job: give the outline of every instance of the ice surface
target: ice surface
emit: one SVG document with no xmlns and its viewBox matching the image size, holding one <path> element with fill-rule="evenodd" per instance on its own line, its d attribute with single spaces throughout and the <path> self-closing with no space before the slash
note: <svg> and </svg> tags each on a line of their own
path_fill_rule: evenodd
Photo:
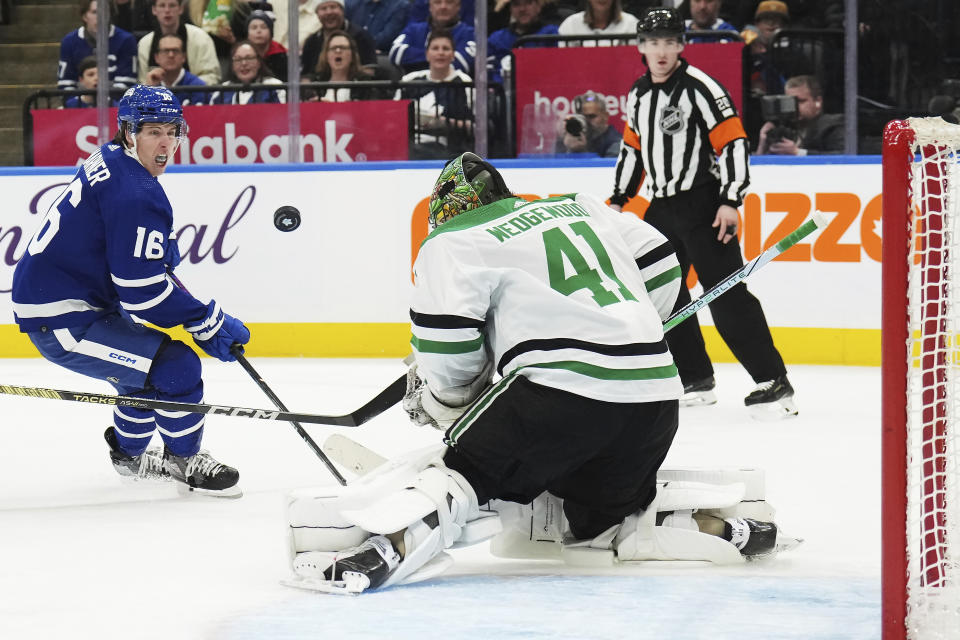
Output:
<svg viewBox="0 0 960 640">
<path fill-rule="evenodd" d="M 110 409 L 66 402 L 0 395 L 0 638 L 347 638 L 654 638 L 658 639 L 789 638 L 876 638 L 880 636 L 879 542 L 879 372 L 878 368 L 790 366 L 800 416 L 793 420 L 770 423 L 750 421 L 741 399 L 754 386 L 738 365 L 717 365 L 718 405 L 681 410 L 681 427 L 667 466 L 763 467 L 767 474 L 767 494 L 784 529 L 807 540 L 801 548 L 772 561 L 724 569 L 696 563 L 649 563 L 605 569 L 570 568 L 556 562 L 504 560 L 491 557 L 485 545 L 454 551 L 455 565 L 446 575 L 429 582 L 350 598 L 301 592 L 278 584 L 287 574 L 282 506 L 286 490 L 335 482 L 289 424 L 209 416 L 203 444 L 219 459 L 240 469 L 244 497 L 238 501 L 179 495 L 172 485 L 122 485 L 109 463 L 102 432 L 109 423 Z M 405 370 L 396 360 L 252 359 L 253 364 L 292 411 L 340 414 L 357 408 Z M 435 442 L 440 433 L 410 425 L 398 406 L 359 429 L 306 426 L 317 442 L 336 429 L 388 455 Z M 0 383 L 109 393 L 109 387 L 39 360 L 0 359 Z M 271 404 L 240 366 L 204 360 L 207 402 L 269 408 Z"/>
</svg>

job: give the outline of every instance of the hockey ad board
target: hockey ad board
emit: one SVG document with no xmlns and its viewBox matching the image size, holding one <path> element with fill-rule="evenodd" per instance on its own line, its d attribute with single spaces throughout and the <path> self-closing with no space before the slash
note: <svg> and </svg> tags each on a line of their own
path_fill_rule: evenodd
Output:
<svg viewBox="0 0 960 640">
<path fill-rule="evenodd" d="M 216 298 L 228 312 L 250 324 L 255 336 L 247 353 L 256 356 L 403 357 L 409 350 L 408 303 L 411 291 L 411 265 L 425 232 L 426 202 L 440 168 L 439 162 L 256 167 L 174 167 L 160 178 L 172 205 L 183 261 L 176 273 L 199 299 Z M 798 226 L 816 207 L 825 212 L 831 223 L 752 276 L 747 285 L 760 298 L 777 343 L 787 362 L 871 365 L 879 363 L 880 291 L 880 163 L 872 158 L 785 162 L 754 158 L 750 192 L 741 208 L 741 246 L 748 261 Z M 14 326 L 10 291 L 14 267 L 47 210 L 72 177 L 73 168 L 5 168 L 0 171 L 0 188 L 6 204 L 0 226 L 0 356 L 34 356 L 36 351 Z M 609 195 L 614 165 L 610 160 L 546 161 L 508 160 L 497 162 L 514 192 L 529 198 L 580 191 Z M 298 207 L 304 220 L 297 231 L 282 234 L 273 225 L 273 212 L 283 204 Z M 732 359 L 713 329 L 709 311 L 698 314 L 712 355 L 720 362 Z M 638 196 L 627 207 L 638 214 L 646 203 Z M 694 296 L 701 291 L 691 276 Z"/>
<path fill-rule="evenodd" d="M 305 163 L 340 163 L 405 160 L 408 156 L 410 101 L 302 102 L 300 109 L 301 134 L 300 143 Z M 173 163 L 181 165 L 237 165 L 258 163 L 269 164 L 285 163 L 289 161 L 288 110 L 286 104 L 253 104 L 249 105 L 205 105 L 184 107 L 184 115 L 189 125 L 189 137 L 173 156 Z M 36 166 L 78 165 L 97 148 L 97 115 L 95 109 L 43 109 L 30 111 L 33 121 L 33 159 Z M 116 122 L 116 109 L 110 109 L 110 123 Z"/>
</svg>

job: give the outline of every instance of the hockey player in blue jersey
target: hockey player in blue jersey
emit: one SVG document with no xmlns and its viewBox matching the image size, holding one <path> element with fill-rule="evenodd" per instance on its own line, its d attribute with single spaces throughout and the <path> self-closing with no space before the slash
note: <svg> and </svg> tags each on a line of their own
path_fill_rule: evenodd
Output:
<svg viewBox="0 0 960 640">
<path fill-rule="evenodd" d="M 161 327 L 183 326 L 206 353 L 223 361 L 234 361 L 230 346 L 249 342 L 250 333 L 242 322 L 224 313 L 217 302 L 203 303 L 175 284 L 170 274 L 181 258 L 172 231 L 172 208 L 157 178 L 164 172 L 186 130 L 180 103 L 167 88 L 139 86 L 129 89 L 119 103 L 117 136 L 88 159 L 42 219 L 14 273 L 12 296 L 15 320 L 45 358 L 75 372 L 110 382 L 121 395 L 199 403 L 203 396 L 200 359 L 189 346 L 132 319 L 131 315 Z M 220 463 L 200 447 L 204 423 L 203 414 L 116 407 L 112 425 L 105 434 L 114 468 L 123 476 L 177 481 L 191 490 L 223 496 L 240 496 L 237 470 Z M 155 430 L 159 432 L 165 448 L 147 447 Z"/>
<path fill-rule="evenodd" d="M 61 41 L 57 85 L 59 89 L 72 89 L 77 88 L 79 64 L 86 56 L 95 55 L 97 27 L 97 0 L 81 0 L 80 15 L 84 25 L 66 35 Z M 110 25 L 108 31 L 108 74 L 112 86 L 124 89 L 136 83 L 137 73 L 137 41 L 131 33 Z"/>
</svg>

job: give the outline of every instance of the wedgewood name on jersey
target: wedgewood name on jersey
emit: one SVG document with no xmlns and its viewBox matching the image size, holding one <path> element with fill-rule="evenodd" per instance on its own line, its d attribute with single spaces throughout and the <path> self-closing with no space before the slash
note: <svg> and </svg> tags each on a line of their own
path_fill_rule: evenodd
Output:
<svg viewBox="0 0 960 640">
<path fill-rule="evenodd" d="M 548 220 L 569 217 L 590 217 L 589 212 L 579 204 L 571 202 L 552 205 L 540 205 L 522 209 L 516 217 L 511 218 L 503 223 L 487 228 L 486 231 L 502 242 L 520 234 Z"/>
<path fill-rule="evenodd" d="M 235 122 L 223 122 L 223 136 L 201 136 L 194 139 L 187 138 L 180 146 L 174 157 L 174 163 L 183 165 L 192 164 L 221 164 L 284 163 L 289 161 L 289 136 L 269 134 L 258 140 L 246 135 L 237 135 Z M 300 146 L 305 161 L 334 163 L 361 161 L 365 160 L 364 153 L 349 154 L 348 147 L 354 137 L 354 133 L 338 134 L 336 120 L 324 120 L 324 136 L 313 133 L 301 133 Z M 76 162 L 81 164 L 85 157 L 97 151 L 97 126 L 82 126 L 77 130 L 75 143 L 84 156 Z"/>
<path fill-rule="evenodd" d="M 241 189 L 218 222 L 199 224 L 188 222 L 178 227 L 176 231 L 182 261 L 196 264 L 208 258 L 218 265 L 232 260 L 239 247 L 228 239 L 230 230 L 237 227 L 250 210 L 256 197 L 257 189 L 253 184 Z M 46 212 L 48 207 L 67 185 L 67 182 L 58 182 L 41 188 L 30 200 L 27 211 L 33 216 L 23 225 L 0 226 L 0 251 L 3 261 L 0 265 L 0 293 L 7 294 L 11 290 L 14 267 L 24 253 L 39 220 Z M 182 221 L 186 216 L 181 213 L 179 218 L 175 217 L 175 221 Z"/>
</svg>

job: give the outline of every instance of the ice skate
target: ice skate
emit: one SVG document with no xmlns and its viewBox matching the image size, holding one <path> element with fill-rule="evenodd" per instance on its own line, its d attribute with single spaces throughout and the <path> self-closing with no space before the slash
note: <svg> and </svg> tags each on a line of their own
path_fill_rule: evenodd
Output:
<svg viewBox="0 0 960 640">
<path fill-rule="evenodd" d="M 798 410 L 793 400 L 794 391 L 785 374 L 773 379 L 759 384 L 744 400 L 744 404 L 750 408 L 751 416 L 759 420 L 773 420 L 791 417 L 798 415 Z"/>
<path fill-rule="evenodd" d="M 158 447 L 149 448 L 138 456 L 129 456 L 120 449 L 114 426 L 107 428 L 104 434 L 105 439 L 110 449 L 110 458 L 114 468 L 125 481 L 152 481 L 161 482 L 173 480 L 164 466 L 162 450 Z"/>
<path fill-rule="evenodd" d="M 684 385 L 684 394 L 680 400 L 680 407 L 704 406 L 716 404 L 717 400 L 714 390 L 715 386 L 715 380 L 713 376 L 696 381 Z"/>
<path fill-rule="evenodd" d="M 765 522 L 747 518 L 729 518 L 724 521 L 724 532 L 722 537 L 735 545 L 742 555 L 750 561 L 773 556 L 780 550 L 777 545 L 778 533 L 777 525 L 772 522 Z"/>
<path fill-rule="evenodd" d="M 401 557 L 389 539 L 382 535 L 374 535 L 355 547 L 336 552 L 309 552 L 297 554 L 294 564 L 295 576 L 280 582 L 287 586 L 312 591 L 342 595 L 357 595 L 369 589 L 375 589 L 384 583 L 394 570 L 400 565 Z"/>
<path fill-rule="evenodd" d="M 192 456 L 186 457 L 176 456 L 165 448 L 163 456 L 163 465 L 173 480 L 178 482 L 178 488 L 186 492 L 191 492 L 220 497 L 239 498 L 243 493 L 237 485 L 239 474 L 237 470 L 214 459 L 205 449 Z"/>
<path fill-rule="evenodd" d="M 352 590 L 359 588 L 359 591 L 376 588 L 383 584 L 400 562 L 400 556 L 389 539 L 381 535 L 375 535 L 356 547 L 338 553 L 333 563 L 324 573 L 325 578 L 334 582 L 341 581 Z"/>
</svg>

